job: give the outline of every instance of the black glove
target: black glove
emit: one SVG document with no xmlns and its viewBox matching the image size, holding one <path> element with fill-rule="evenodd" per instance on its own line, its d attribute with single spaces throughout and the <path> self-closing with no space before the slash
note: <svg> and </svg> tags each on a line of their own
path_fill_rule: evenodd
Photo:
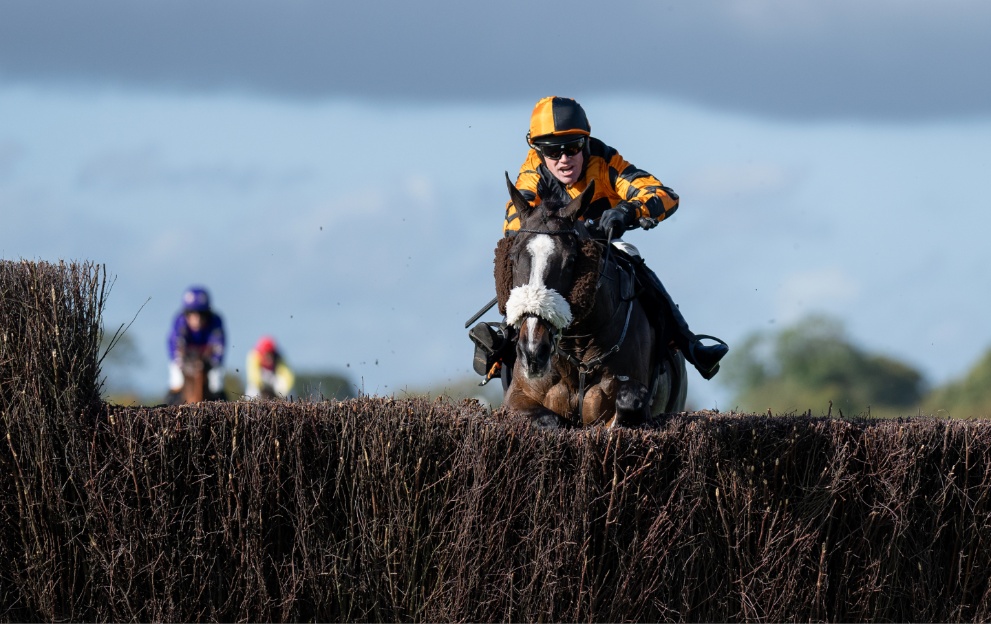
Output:
<svg viewBox="0 0 991 624">
<path fill-rule="evenodd" d="M 621 237 L 624 232 L 636 223 L 637 208 L 632 204 L 628 202 L 620 202 L 613 208 L 605 210 L 602 214 L 599 220 L 599 228 L 610 237 L 615 238 Z"/>
</svg>

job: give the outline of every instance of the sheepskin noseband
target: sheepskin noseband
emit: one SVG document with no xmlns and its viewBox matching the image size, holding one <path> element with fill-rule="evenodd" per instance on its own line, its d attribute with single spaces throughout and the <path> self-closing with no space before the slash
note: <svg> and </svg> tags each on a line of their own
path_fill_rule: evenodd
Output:
<svg viewBox="0 0 991 624">
<path fill-rule="evenodd" d="M 525 284 L 512 289 L 506 305 L 507 322 L 519 328 L 525 315 L 534 315 L 546 321 L 559 330 L 569 325 L 573 318 L 570 305 L 560 293 L 543 285 Z"/>
</svg>

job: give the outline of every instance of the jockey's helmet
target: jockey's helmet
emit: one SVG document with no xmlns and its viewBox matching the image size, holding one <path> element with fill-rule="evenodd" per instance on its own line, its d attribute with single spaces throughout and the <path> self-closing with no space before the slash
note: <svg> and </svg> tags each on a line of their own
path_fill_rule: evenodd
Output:
<svg viewBox="0 0 991 624">
<path fill-rule="evenodd" d="M 194 286 L 187 289 L 183 295 L 183 312 L 196 312 L 205 313 L 211 311 L 209 294 L 205 288 L 198 286 Z"/>
<path fill-rule="evenodd" d="M 543 98 L 537 102 L 532 112 L 527 140 L 531 146 L 556 145 L 572 142 L 581 137 L 590 137 L 590 125 L 584 110 L 574 99 L 555 96 Z"/>
<path fill-rule="evenodd" d="M 276 351 L 274 339 L 269 336 L 262 336 L 256 344 L 255 349 L 261 355 L 273 353 Z"/>
</svg>

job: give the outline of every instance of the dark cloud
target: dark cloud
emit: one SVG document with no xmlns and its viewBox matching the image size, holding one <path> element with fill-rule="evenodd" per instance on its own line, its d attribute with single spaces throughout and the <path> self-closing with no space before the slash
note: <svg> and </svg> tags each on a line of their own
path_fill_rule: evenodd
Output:
<svg viewBox="0 0 991 624">
<path fill-rule="evenodd" d="M 780 118 L 906 120 L 988 115 L 991 111 L 991 84 L 982 65 L 991 55 L 991 5 L 981 0 L 891 0 L 797 3 L 780 0 L 694 0 L 687 2 L 569 0 L 562 2 L 520 0 L 480 3 L 451 0 L 325 2 L 321 0 L 235 0 L 148 2 L 108 0 L 53 4 L 26 0 L 7 0 L 0 23 L 0 79 L 10 83 L 106 84 L 151 89 L 240 90 L 282 97 L 401 98 L 416 101 L 487 101 L 550 94 L 635 94 L 672 98 L 717 108 Z"/>
</svg>

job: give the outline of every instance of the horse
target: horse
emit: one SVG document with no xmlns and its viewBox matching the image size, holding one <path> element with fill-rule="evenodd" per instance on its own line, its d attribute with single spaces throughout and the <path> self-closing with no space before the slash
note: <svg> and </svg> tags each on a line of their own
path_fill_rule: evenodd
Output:
<svg viewBox="0 0 991 624">
<path fill-rule="evenodd" d="M 208 386 L 208 374 L 211 368 L 211 364 L 208 356 L 203 350 L 195 349 L 188 349 L 182 354 L 181 363 L 181 368 L 183 375 L 183 385 L 180 395 L 180 403 L 199 403 L 212 397 Z"/>
<path fill-rule="evenodd" d="M 534 426 L 551 428 L 599 424 L 607 426 L 637 426 L 656 414 L 683 412 L 687 390 L 685 358 L 662 340 L 663 328 L 654 327 L 638 297 L 633 260 L 599 237 L 594 237 L 582 219 L 594 194 L 594 181 L 564 207 L 545 202 L 532 207 L 506 175 L 507 187 L 522 224 L 515 236 L 502 238 L 496 252 L 497 299 L 508 324 L 517 329 L 516 360 L 510 371 L 502 406 L 511 413 L 526 415 Z"/>
<path fill-rule="evenodd" d="M 182 371 L 184 380 L 181 395 L 182 403 L 197 403 L 203 401 L 208 396 L 207 379 L 208 362 L 197 353 L 187 352 L 182 359 Z"/>
</svg>

